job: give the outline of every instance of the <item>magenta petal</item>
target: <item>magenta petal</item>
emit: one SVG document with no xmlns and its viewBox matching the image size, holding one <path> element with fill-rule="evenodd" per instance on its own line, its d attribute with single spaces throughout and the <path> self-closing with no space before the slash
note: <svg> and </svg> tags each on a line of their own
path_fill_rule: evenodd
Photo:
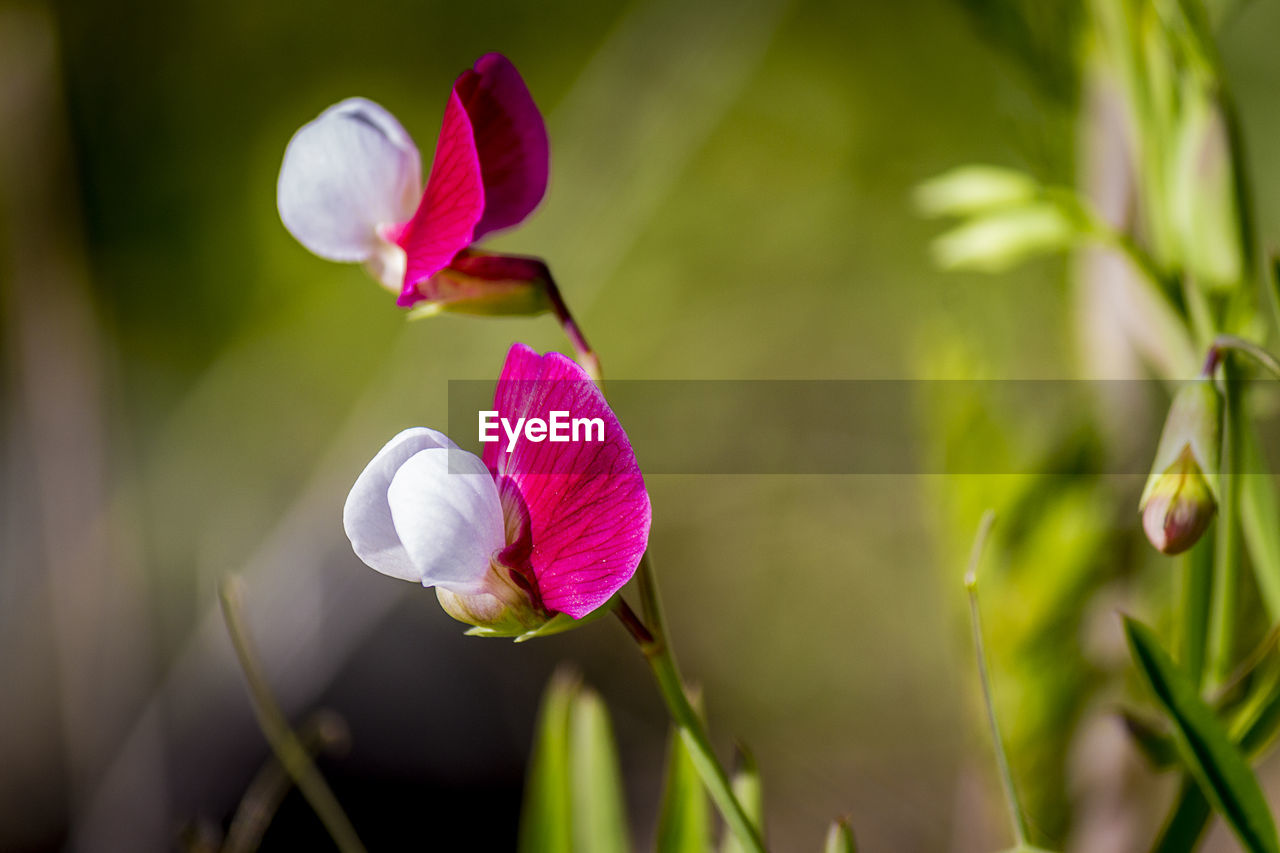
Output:
<svg viewBox="0 0 1280 853">
<path fill-rule="evenodd" d="M 421 299 L 415 286 L 444 268 L 459 251 L 469 246 L 485 208 L 485 194 L 472 126 L 458 94 L 453 92 L 448 102 L 427 187 L 415 213 L 395 240 L 408 255 L 403 288 L 397 304 L 408 307 Z"/>
<path fill-rule="evenodd" d="M 545 194 L 549 172 L 549 142 L 543 119 L 518 71 L 506 57 L 495 52 L 479 58 L 472 70 L 465 71 L 455 82 L 453 91 L 460 99 L 471 122 L 483 177 L 486 201 L 483 216 L 473 233 L 475 241 L 487 233 L 516 225 L 529 215 Z"/>
<path fill-rule="evenodd" d="M 523 344 L 514 344 L 510 351 L 495 393 L 494 408 L 514 425 L 520 417 L 549 419 L 551 411 L 566 411 L 574 418 L 600 418 L 604 424 L 604 441 L 534 442 L 521 438 L 509 454 L 505 442 L 485 444 L 484 462 L 495 475 L 506 513 L 525 513 L 531 537 L 528 562 L 544 607 L 579 619 L 602 605 L 631 578 L 646 548 L 652 512 L 641 472 L 628 438 L 601 393 L 577 364 L 556 352 L 541 356 Z"/>
</svg>

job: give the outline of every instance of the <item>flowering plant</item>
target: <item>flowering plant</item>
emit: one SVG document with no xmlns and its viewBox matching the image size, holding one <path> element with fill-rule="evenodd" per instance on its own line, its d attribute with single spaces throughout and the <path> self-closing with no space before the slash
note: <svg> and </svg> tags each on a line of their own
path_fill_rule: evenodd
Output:
<svg viewBox="0 0 1280 853">
<path fill-rule="evenodd" d="M 444 434 L 423 427 L 402 431 L 375 456 L 353 486 L 344 511 L 344 525 L 357 556 L 381 573 L 435 587 L 443 608 L 457 619 L 475 626 L 470 634 L 526 638 L 570 627 L 602 607 L 630 580 L 647 545 L 651 511 L 639 465 L 622 428 L 601 393 L 578 365 L 555 352 L 540 356 L 522 344 L 512 346 L 493 397 L 496 415 L 520 422 L 565 410 L 601 422 L 600 441 L 489 443 L 482 459 L 460 449 Z"/>
</svg>

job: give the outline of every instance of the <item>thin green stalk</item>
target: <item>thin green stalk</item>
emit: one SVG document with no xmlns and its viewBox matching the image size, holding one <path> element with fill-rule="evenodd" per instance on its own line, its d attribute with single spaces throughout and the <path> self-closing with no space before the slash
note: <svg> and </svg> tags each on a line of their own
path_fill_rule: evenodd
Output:
<svg viewBox="0 0 1280 853">
<path fill-rule="evenodd" d="M 970 608 L 972 628 L 980 679 L 987 719 L 991 732 L 997 764 L 1015 839 L 1015 849 L 1029 848 L 1027 822 L 1020 803 L 1005 750 L 994 703 L 984 644 L 980 609 L 977 596 L 977 571 L 995 516 L 993 511 L 989 510 L 983 514 L 970 554 L 964 581 Z"/>
<path fill-rule="evenodd" d="M 704 724 L 687 697 L 670 642 L 658 592 L 656 576 L 647 552 L 642 558 L 637 571 L 643 620 L 637 617 L 626 602 L 620 598 L 614 612 L 638 644 L 656 678 L 659 689 L 673 721 L 708 792 L 727 823 L 744 848 L 751 853 L 767 853 L 760 834 L 734 793 L 727 773 L 716 757 Z M 587 342 L 549 272 L 546 276 L 547 294 L 554 313 L 577 353 L 577 360 L 592 379 L 603 389 L 603 373 L 598 356 Z"/>
<path fill-rule="evenodd" d="M 1219 509 L 1215 542 L 1213 592 L 1209 631 L 1207 685 L 1211 690 L 1220 686 L 1231 670 L 1236 618 L 1240 561 L 1238 526 L 1239 477 L 1236 471 L 1236 453 L 1239 446 L 1240 410 L 1240 390 L 1235 366 L 1229 357 L 1223 361 L 1224 397 Z"/>
<path fill-rule="evenodd" d="M 1195 781 L 1184 775 L 1177 799 L 1156 842 L 1151 849 L 1153 853 L 1191 853 L 1196 847 L 1212 816 L 1212 809 Z"/>
<path fill-rule="evenodd" d="M 1206 651 L 1207 628 L 1213 575 L 1212 566 L 1213 554 L 1211 544 L 1207 539 L 1202 539 L 1192 549 L 1181 556 L 1179 561 L 1181 578 L 1179 609 L 1181 614 L 1180 625 L 1180 662 L 1197 685 L 1202 684 Z"/>
<path fill-rule="evenodd" d="M 643 618 L 642 623 L 621 598 L 615 612 L 638 644 L 656 679 L 660 692 L 679 734 L 709 794 L 731 830 L 745 849 L 754 853 L 764 853 L 767 849 L 759 832 L 734 793 L 729 776 L 716 756 L 703 722 L 687 696 L 670 643 L 652 565 L 647 554 L 643 557 L 637 572 Z"/>
<path fill-rule="evenodd" d="M 1280 284 L 1265 258 L 1260 257 L 1260 244 L 1257 233 L 1257 220 L 1249 175 L 1242 125 L 1233 96 L 1219 72 L 1218 77 L 1218 100 L 1226 129 L 1233 175 L 1233 196 L 1240 233 L 1240 248 L 1245 264 L 1244 281 L 1257 277 L 1277 333 L 1280 334 Z"/>
<path fill-rule="evenodd" d="M 1210 373 L 1226 352 L 1234 352 L 1247 356 L 1275 377 L 1280 379 L 1280 361 L 1268 351 L 1252 342 L 1234 335 L 1222 334 L 1213 339 L 1210 349 L 1209 358 L 1210 364 L 1206 365 L 1206 373 Z"/>
<path fill-rule="evenodd" d="M 1049 188 L 1048 195 L 1066 215 L 1074 218 L 1079 228 L 1095 242 L 1120 254 L 1138 274 L 1138 281 L 1152 298 L 1154 314 L 1149 318 L 1179 363 L 1192 364 L 1199 349 L 1193 343 L 1184 322 L 1182 309 L 1171 299 L 1170 292 L 1177 284 L 1167 279 L 1156 260 L 1127 234 L 1115 229 L 1072 189 Z"/>
<path fill-rule="evenodd" d="M 277 758 L 322 822 L 340 851 L 344 853 L 362 853 L 365 849 L 343 809 L 311 759 L 305 746 L 289 726 L 269 687 L 241 613 L 239 580 L 229 575 L 220 586 L 220 597 L 225 623 L 246 681 L 258 723 Z"/>
<path fill-rule="evenodd" d="M 235 814 L 220 853 L 251 853 L 260 847 L 262 838 L 293 784 L 292 780 L 278 758 L 273 754 L 264 764 L 247 789 Z M 320 712 L 304 722 L 297 733 L 309 756 L 347 744 L 349 734 L 344 720 L 331 712 Z"/>
<path fill-rule="evenodd" d="M 1198 347 L 1204 347 L 1213 338 L 1215 326 L 1210 307 L 1204 293 L 1189 274 L 1183 274 L 1181 281 L 1184 300 L 1195 338 Z"/>
<path fill-rule="evenodd" d="M 1168 289 L 1170 285 L 1156 260 L 1127 234 L 1119 231 L 1106 221 L 1072 189 L 1050 190 L 1050 195 L 1069 215 L 1073 215 L 1087 234 L 1099 243 L 1118 252 L 1126 258 L 1152 288 L 1155 295 L 1171 310 L 1177 310 L 1169 298 Z"/>
<path fill-rule="evenodd" d="M 548 270 L 546 274 L 544 286 L 553 312 L 570 342 L 574 347 L 578 361 L 590 378 L 598 385 L 603 385 L 603 374 L 598 356 L 589 344 L 576 321 L 573 317 L 553 278 Z"/>
</svg>

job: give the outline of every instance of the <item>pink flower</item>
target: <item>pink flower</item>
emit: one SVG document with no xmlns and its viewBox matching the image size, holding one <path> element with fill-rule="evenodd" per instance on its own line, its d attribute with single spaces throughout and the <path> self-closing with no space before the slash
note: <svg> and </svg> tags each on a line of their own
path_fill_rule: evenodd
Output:
<svg viewBox="0 0 1280 853">
<path fill-rule="evenodd" d="M 631 578 L 647 546 L 651 509 L 643 478 L 628 438 L 601 393 L 576 363 L 557 353 L 540 355 L 521 343 L 510 350 L 494 395 L 495 422 L 505 418 L 508 426 L 536 418 L 547 424 L 560 412 L 574 419 L 599 420 L 599 430 L 586 429 L 569 441 L 553 441 L 530 429 L 485 445 L 483 460 L 462 450 L 440 432 L 423 428 L 408 429 L 389 441 L 358 478 L 344 509 L 344 526 L 357 555 L 371 567 L 387 575 L 436 587 L 440 602 L 453 617 L 478 627 L 472 632 L 498 636 L 527 636 L 567 626 L 599 609 Z M 548 626 L 558 613 L 568 618 Z"/>
<path fill-rule="evenodd" d="M 430 174 L 423 191 L 419 152 L 399 122 L 378 103 L 355 97 L 331 107 L 296 133 L 287 147 L 278 182 L 278 209 L 286 228 L 310 251 L 329 260 L 365 263 L 377 279 L 400 295 L 396 303 L 406 308 L 424 301 L 464 301 L 484 298 L 485 280 L 472 274 L 455 274 L 443 293 L 434 278 L 450 269 L 457 257 L 485 235 L 521 223 L 545 195 L 549 171 L 549 145 L 543 119 L 516 68 L 501 54 L 485 54 L 456 80 L 448 100 Z M 458 280 L 467 283 L 460 294 Z"/>
</svg>

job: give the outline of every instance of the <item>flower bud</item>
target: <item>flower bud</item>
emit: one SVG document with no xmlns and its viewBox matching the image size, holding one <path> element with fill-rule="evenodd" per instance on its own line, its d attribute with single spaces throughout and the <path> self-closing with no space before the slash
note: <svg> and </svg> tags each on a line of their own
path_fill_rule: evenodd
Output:
<svg viewBox="0 0 1280 853">
<path fill-rule="evenodd" d="M 550 309 L 546 284 L 549 279 L 549 272 L 544 262 L 536 258 L 465 250 L 457 255 L 448 266 L 416 285 L 420 307 L 415 310 L 420 314 L 432 314 L 443 311 L 476 315 L 535 315 Z"/>
<path fill-rule="evenodd" d="M 1144 530 L 1149 540 L 1157 550 L 1170 555 L 1184 552 L 1197 542 L 1208 526 L 1217 508 L 1218 470 L 1220 458 L 1221 402 L 1211 380 L 1203 379 L 1187 385 L 1176 395 L 1159 442 L 1155 461 L 1140 502 Z"/>
</svg>

